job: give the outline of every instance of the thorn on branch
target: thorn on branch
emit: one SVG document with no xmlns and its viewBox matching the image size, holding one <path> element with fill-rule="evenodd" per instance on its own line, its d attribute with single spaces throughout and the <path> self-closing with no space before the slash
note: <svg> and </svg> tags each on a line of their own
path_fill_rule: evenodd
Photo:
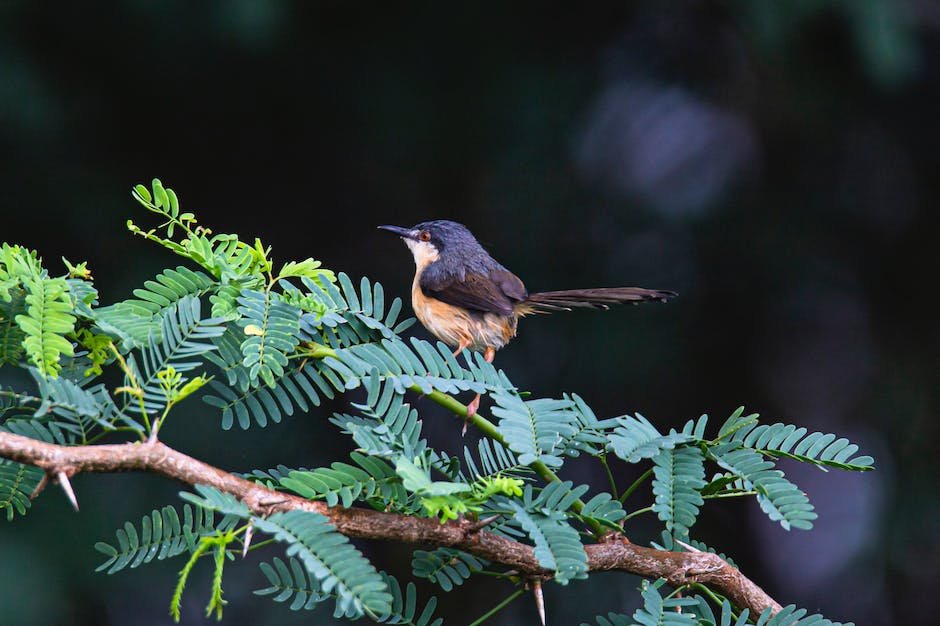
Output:
<svg viewBox="0 0 940 626">
<path fill-rule="evenodd" d="M 283 504 L 289 502 L 289 499 L 283 498 L 266 498 L 268 499 L 258 500 L 258 506 L 265 510 L 266 514 L 270 514 L 273 508 Z"/>
<path fill-rule="evenodd" d="M 75 511 L 79 512 L 79 506 L 67 472 L 65 470 L 57 472 L 56 477 L 57 482 L 62 488 L 66 496 L 72 505 Z"/>
<path fill-rule="evenodd" d="M 246 529 L 244 537 L 244 541 L 242 554 L 243 558 L 245 558 L 249 549 L 253 536 L 253 526 L 250 522 Z"/>
<path fill-rule="evenodd" d="M 473 534 L 478 532 L 490 524 L 499 519 L 500 515 L 492 515 L 471 524 L 467 530 L 467 534 Z"/>
<path fill-rule="evenodd" d="M 629 544 L 631 543 L 627 537 L 621 532 L 611 530 L 604 533 L 598 540 L 599 543 L 620 543 Z"/>
<path fill-rule="evenodd" d="M 543 592 L 541 582 L 542 581 L 536 578 L 531 580 L 531 586 L 534 596 L 536 605 L 540 620 L 542 626 L 546 626 L 546 615 Z"/>
<path fill-rule="evenodd" d="M 697 553 L 702 553 L 702 551 L 695 547 L 678 539 L 674 539 L 675 543 L 681 546 L 685 549 L 690 552 Z"/>
<path fill-rule="evenodd" d="M 45 473 L 30 495 L 30 500 L 33 500 L 40 495 L 40 494 L 48 484 L 49 478 L 48 473 Z"/>
</svg>

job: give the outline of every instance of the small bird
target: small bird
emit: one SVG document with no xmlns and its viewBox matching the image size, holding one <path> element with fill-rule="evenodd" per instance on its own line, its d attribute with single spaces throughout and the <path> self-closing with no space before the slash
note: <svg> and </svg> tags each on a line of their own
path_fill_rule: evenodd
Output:
<svg viewBox="0 0 940 626">
<path fill-rule="evenodd" d="M 399 235 L 414 255 L 416 270 L 412 288 L 412 305 L 416 316 L 431 334 L 455 349 L 454 357 L 466 349 L 483 352 L 486 362 L 492 362 L 496 351 L 506 345 L 516 334 L 519 318 L 530 314 L 569 311 L 575 308 L 607 309 L 611 304 L 657 300 L 664 302 L 678 294 L 672 291 L 631 287 L 597 288 L 528 293 L 522 280 L 493 259 L 465 226 L 450 220 L 434 220 L 420 223 L 411 228 L 383 225 L 377 228 Z M 478 409 L 480 398 L 479 393 L 468 406 L 468 416 L 472 416 Z"/>
</svg>

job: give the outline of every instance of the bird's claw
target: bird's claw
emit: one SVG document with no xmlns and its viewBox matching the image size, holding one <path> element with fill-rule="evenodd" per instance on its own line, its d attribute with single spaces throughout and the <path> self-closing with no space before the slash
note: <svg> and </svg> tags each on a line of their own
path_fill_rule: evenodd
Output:
<svg viewBox="0 0 940 626">
<path fill-rule="evenodd" d="M 466 418 L 462 427 L 461 436 L 465 435 L 467 430 L 470 419 L 476 414 L 479 407 L 481 397 L 478 393 L 471 402 L 467 406 L 467 413 Z"/>
<path fill-rule="evenodd" d="M 472 417 L 476 414 L 479 407 L 481 397 L 478 393 L 468 405 L 467 408 L 467 417 L 468 419 Z"/>
</svg>

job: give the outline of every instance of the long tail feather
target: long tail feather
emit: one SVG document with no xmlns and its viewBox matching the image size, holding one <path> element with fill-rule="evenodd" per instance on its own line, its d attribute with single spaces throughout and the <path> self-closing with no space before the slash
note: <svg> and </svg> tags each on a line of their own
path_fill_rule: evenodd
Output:
<svg viewBox="0 0 940 626">
<path fill-rule="evenodd" d="M 530 313 L 548 313 L 558 311 L 569 311 L 575 308 L 585 308 L 608 309 L 611 304 L 636 303 L 656 300 L 664 302 L 678 294 L 672 291 L 649 289 L 633 287 L 621 287 L 619 288 L 598 288 L 543 292 L 530 294 L 524 302 L 517 306 L 517 312 L 524 315 Z"/>
</svg>

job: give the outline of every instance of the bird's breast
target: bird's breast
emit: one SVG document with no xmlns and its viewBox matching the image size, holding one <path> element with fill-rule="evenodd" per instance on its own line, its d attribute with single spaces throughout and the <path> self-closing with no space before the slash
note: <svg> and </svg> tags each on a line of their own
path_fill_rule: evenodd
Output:
<svg viewBox="0 0 940 626">
<path fill-rule="evenodd" d="M 451 305 L 424 294 L 419 283 L 419 275 L 416 275 L 412 290 L 412 304 L 415 315 L 428 331 L 440 340 L 451 346 L 465 345 L 476 351 L 482 351 L 489 347 L 499 350 L 516 335 L 517 318 L 515 314 L 508 316 L 469 310 Z"/>
</svg>

